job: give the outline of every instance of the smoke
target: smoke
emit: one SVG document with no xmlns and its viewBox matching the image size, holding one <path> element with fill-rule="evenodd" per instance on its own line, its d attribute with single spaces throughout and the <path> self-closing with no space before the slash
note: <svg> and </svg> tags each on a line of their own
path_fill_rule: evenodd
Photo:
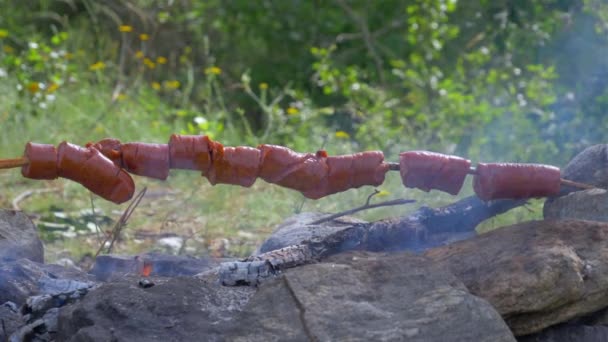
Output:
<svg viewBox="0 0 608 342">
<path fill-rule="evenodd" d="M 504 59 L 503 63 L 517 72 L 517 76 L 504 82 L 504 93 L 487 93 L 488 98 L 502 113 L 489 123 L 476 129 L 472 136 L 468 151 L 470 158 L 484 161 L 540 162 L 562 166 L 584 148 L 592 144 L 605 143 L 608 139 L 608 67 L 608 41 L 605 34 L 597 30 L 598 26 L 605 25 L 599 17 L 577 8 L 561 12 L 562 19 L 554 19 L 557 27 L 552 34 L 536 44 L 523 44 L 520 51 L 514 50 L 513 55 L 495 57 Z M 518 34 L 526 34 L 525 30 Z"/>
</svg>

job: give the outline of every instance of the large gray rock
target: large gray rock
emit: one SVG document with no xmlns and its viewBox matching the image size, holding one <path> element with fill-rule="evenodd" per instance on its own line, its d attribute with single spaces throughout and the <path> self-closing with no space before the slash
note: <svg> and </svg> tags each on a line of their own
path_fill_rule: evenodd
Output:
<svg viewBox="0 0 608 342">
<path fill-rule="evenodd" d="M 44 259 L 43 245 L 38 236 L 36 227 L 28 217 L 22 211 L 6 210 L 0 210 L 0 261 L 6 261 L 17 260 L 23 258 L 42 263 Z"/>
<path fill-rule="evenodd" d="M 238 341 L 268 341 L 272 340 L 313 341 L 514 341 L 514 337 L 496 311 L 484 300 L 469 294 L 460 281 L 442 267 L 431 263 L 425 258 L 409 254 L 385 256 L 376 254 L 356 254 L 346 253 L 331 258 L 320 264 L 308 265 L 288 270 L 282 277 L 261 287 L 234 323 L 228 339 Z"/>
<path fill-rule="evenodd" d="M 226 340 L 222 336 L 227 320 L 231 319 L 244 305 L 256 290 L 250 287 L 222 287 L 214 280 L 199 279 L 192 277 L 180 277 L 168 279 L 150 278 L 156 285 L 145 289 L 138 285 L 138 278 L 128 276 L 118 281 L 104 284 L 84 297 L 79 303 L 61 308 L 58 320 L 58 341 L 215 341 Z"/>
<path fill-rule="evenodd" d="M 320 263 L 290 269 L 281 276 L 262 284 L 258 291 L 251 287 L 222 287 L 212 278 L 176 278 L 168 280 L 152 279 L 157 282 L 156 286 L 146 289 L 138 288 L 136 279 L 124 279 L 120 282 L 105 284 L 90 293 L 79 303 L 60 309 L 58 340 L 73 341 L 195 341 L 280 341 L 328 341 L 332 340 L 365 341 L 375 340 L 442 341 L 516 341 L 497 312 L 484 300 L 471 295 L 461 282 L 439 265 L 433 265 L 424 258 L 408 254 L 387 256 L 375 254 L 344 254 Z"/>
<path fill-rule="evenodd" d="M 608 223 L 588 221 L 563 220 L 559 221 L 533 221 L 502 228 L 468 240 L 429 250 L 424 254 L 435 261 L 447 264 L 449 268 L 467 287 L 472 293 L 489 301 L 505 319 L 516 336 L 531 334 L 553 325 L 593 313 L 608 306 Z"/>
<path fill-rule="evenodd" d="M 562 177 L 569 180 L 590 184 L 602 188 L 608 188 L 608 145 L 604 144 L 594 145 L 587 148 L 574 157 L 562 170 Z M 563 187 L 567 190 L 574 190 L 574 189 L 567 187 Z"/>
<path fill-rule="evenodd" d="M 543 213 L 545 219 L 578 219 L 598 221 L 608 221 L 608 191 L 601 189 L 591 189 L 589 190 L 574 192 L 545 203 Z"/>
</svg>

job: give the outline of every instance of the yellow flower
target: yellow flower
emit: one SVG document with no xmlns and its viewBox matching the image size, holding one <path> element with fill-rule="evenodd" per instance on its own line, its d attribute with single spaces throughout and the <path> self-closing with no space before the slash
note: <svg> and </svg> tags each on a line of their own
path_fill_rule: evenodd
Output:
<svg viewBox="0 0 608 342">
<path fill-rule="evenodd" d="M 133 27 L 128 25 L 120 25 L 119 27 L 119 31 L 122 32 L 126 32 L 124 33 L 131 32 L 133 31 Z"/>
<path fill-rule="evenodd" d="M 135 57 L 138 59 L 140 59 L 144 57 L 144 53 L 140 50 L 139 50 L 135 52 Z"/>
<path fill-rule="evenodd" d="M 264 82 L 263 82 L 259 84 L 259 88 L 262 90 L 264 90 L 268 89 L 268 84 Z"/>
<path fill-rule="evenodd" d="M 167 59 L 166 57 L 160 56 L 158 58 L 157 56 L 156 62 L 159 64 L 166 64 L 168 60 Z"/>
<path fill-rule="evenodd" d="M 56 83 L 51 83 L 47 89 L 46 90 L 47 93 L 52 93 L 56 91 L 59 87 L 60 86 Z"/>
<path fill-rule="evenodd" d="M 30 82 L 27 86 L 27 90 L 33 94 L 38 92 L 40 89 L 40 84 L 37 82 Z"/>
<path fill-rule="evenodd" d="M 92 71 L 103 70 L 106 66 L 104 62 L 100 61 L 95 63 L 91 65 L 90 65 L 89 69 Z"/>
<path fill-rule="evenodd" d="M 144 58 L 144 64 L 150 69 L 154 69 L 156 65 L 152 60 L 148 58 Z"/>
<path fill-rule="evenodd" d="M 8 30 L 4 29 L 0 29 L 0 39 L 8 37 L 9 33 Z"/>
<path fill-rule="evenodd" d="M 217 75 L 221 74 L 222 70 L 219 67 L 213 66 L 205 69 L 205 74 L 210 75 L 210 74 Z"/>
<path fill-rule="evenodd" d="M 14 48 L 8 45 L 4 45 L 3 47 L 3 51 L 8 54 L 11 54 L 15 52 Z"/>
<path fill-rule="evenodd" d="M 299 113 L 299 110 L 297 108 L 293 107 L 288 107 L 287 110 L 287 114 L 291 115 L 295 115 Z"/>
<path fill-rule="evenodd" d="M 177 80 L 172 80 L 170 81 L 165 81 L 164 84 L 165 88 L 170 89 L 178 89 L 181 85 L 179 81 Z"/>
<path fill-rule="evenodd" d="M 148 41 L 150 37 L 149 36 L 148 34 L 143 33 L 139 35 L 139 39 L 142 41 Z"/>
<path fill-rule="evenodd" d="M 151 86 L 154 90 L 158 90 L 157 91 L 161 89 L 161 84 L 158 82 L 153 82 L 152 81 Z"/>
<path fill-rule="evenodd" d="M 376 196 L 381 197 L 385 197 L 391 194 L 389 193 L 391 192 L 384 190 L 382 190 L 377 193 L 376 192 Z"/>
<path fill-rule="evenodd" d="M 65 56 L 65 59 L 69 60 L 73 58 L 74 58 L 74 54 L 69 52 L 66 52 L 64 58 Z"/>
<path fill-rule="evenodd" d="M 338 131 L 335 133 L 335 137 L 337 138 L 346 139 L 350 138 L 350 136 L 347 132 L 343 131 Z"/>
</svg>

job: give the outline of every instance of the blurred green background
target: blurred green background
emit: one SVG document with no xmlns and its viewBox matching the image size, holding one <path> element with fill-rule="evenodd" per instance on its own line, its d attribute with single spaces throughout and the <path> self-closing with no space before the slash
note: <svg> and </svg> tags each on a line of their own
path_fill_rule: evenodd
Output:
<svg viewBox="0 0 608 342">
<path fill-rule="evenodd" d="M 608 3 L 602 0 L 481 1 L 429 0 L 210 0 L 204 1 L 182 0 L 0 0 L 0 158 L 20 157 L 26 141 L 56 144 L 64 140 L 80 144 L 110 136 L 124 141 L 167 142 L 171 133 L 206 134 L 227 145 L 282 144 L 300 152 L 326 148 L 331 155 L 375 149 L 383 150 L 387 160 L 397 161 L 399 151 L 425 149 L 464 156 L 474 161 L 538 162 L 562 166 L 585 146 L 608 141 Z M 362 188 L 317 201 L 304 200 L 300 194 L 258 181 L 251 189 L 222 185 L 212 187 L 198 174 L 174 171 L 167 183 L 135 178 L 139 188 L 148 187 L 148 194 L 123 231 L 114 252 L 134 253 L 158 248 L 177 253 L 247 256 L 282 219 L 302 210 L 338 211 L 361 205 L 374 189 Z M 78 258 L 95 252 L 125 206 L 115 206 L 93 196 L 77 184 L 60 180 L 44 182 L 23 179 L 17 170 L 0 171 L 0 206 L 25 210 L 36 219 L 47 244 L 48 258 Z M 435 206 L 455 201 L 454 197 L 402 188 L 397 174 L 391 174 L 376 200 L 404 197 L 417 199 L 420 204 Z M 486 222 L 482 229 L 540 216 L 541 201 Z M 369 220 L 406 214 L 417 206 L 374 210 L 358 215 Z M 472 194 L 468 184 L 460 196 Z"/>
</svg>

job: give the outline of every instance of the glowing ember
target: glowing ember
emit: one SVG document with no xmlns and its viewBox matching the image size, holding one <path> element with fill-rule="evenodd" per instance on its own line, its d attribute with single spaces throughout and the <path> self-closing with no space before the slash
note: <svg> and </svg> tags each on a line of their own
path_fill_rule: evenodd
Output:
<svg viewBox="0 0 608 342">
<path fill-rule="evenodd" d="M 151 261 L 144 261 L 143 267 L 141 271 L 141 275 L 144 277 L 149 277 L 152 271 L 153 266 Z"/>
</svg>

